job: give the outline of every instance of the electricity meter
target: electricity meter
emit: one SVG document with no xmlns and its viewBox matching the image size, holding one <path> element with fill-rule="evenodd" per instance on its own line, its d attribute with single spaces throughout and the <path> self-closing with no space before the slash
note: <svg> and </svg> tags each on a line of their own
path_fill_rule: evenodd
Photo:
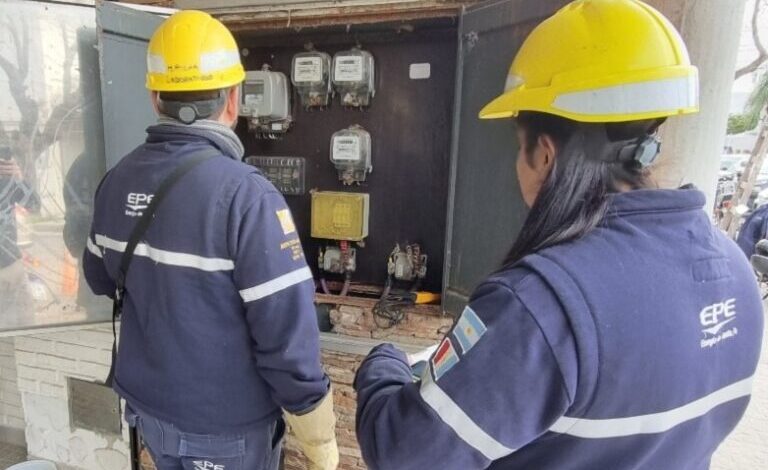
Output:
<svg viewBox="0 0 768 470">
<path fill-rule="evenodd" d="M 258 138 L 277 138 L 289 130 L 292 120 L 290 113 L 290 91 L 287 78 L 283 73 L 271 71 L 266 64 L 261 71 L 246 71 L 246 77 L 241 89 L 241 101 L 240 116 L 248 118 L 249 130 L 255 133 Z"/>
<path fill-rule="evenodd" d="M 291 78 L 292 82 L 298 93 L 302 103 L 307 108 L 320 107 L 324 107 L 328 106 L 332 90 L 330 75 L 331 63 L 331 58 L 329 54 L 315 51 L 296 54 L 293 59 Z"/>
<path fill-rule="evenodd" d="M 337 53 L 333 59 L 333 86 L 340 96 L 342 105 L 352 107 L 364 107 L 370 105 L 370 99 L 375 95 L 374 80 L 374 60 L 371 53 L 358 49 Z"/>
<path fill-rule="evenodd" d="M 340 181 L 347 185 L 365 181 L 368 173 L 372 172 L 371 151 L 371 138 L 369 133 L 360 126 L 351 126 L 350 128 L 336 132 L 331 139 L 330 159 L 337 169 Z"/>
</svg>

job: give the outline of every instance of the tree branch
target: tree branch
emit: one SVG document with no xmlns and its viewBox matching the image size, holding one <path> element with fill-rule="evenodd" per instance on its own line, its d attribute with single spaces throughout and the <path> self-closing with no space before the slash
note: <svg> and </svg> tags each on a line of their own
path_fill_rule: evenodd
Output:
<svg viewBox="0 0 768 470">
<path fill-rule="evenodd" d="M 0 68 L 7 74 L 9 88 L 14 100 L 22 115 L 31 111 L 37 114 L 37 103 L 27 95 L 23 79 L 20 75 L 18 68 L 4 57 L 0 56 Z M 28 128 L 23 131 L 29 131 Z"/>
<path fill-rule="evenodd" d="M 735 79 L 738 79 L 745 75 L 755 72 L 768 58 L 768 54 L 761 53 L 758 57 L 747 65 L 739 69 L 735 73 Z"/>
<path fill-rule="evenodd" d="M 19 71 L 22 79 L 26 80 L 29 72 L 29 62 L 30 58 L 29 55 L 30 41 L 28 25 L 26 21 L 21 21 L 21 41 L 15 46 L 17 47 Z M 14 39 L 18 42 L 18 36 L 14 34 Z"/>
<path fill-rule="evenodd" d="M 35 144 L 33 150 L 35 156 L 39 155 L 59 139 L 57 133 L 64 120 L 69 118 L 75 112 L 79 110 L 80 106 L 79 104 L 80 96 L 78 91 L 74 91 L 64 96 L 61 103 L 54 107 L 44 125 L 42 129 L 38 131 L 34 141 Z"/>
<path fill-rule="evenodd" d="M 735 78 L 737 79 L 747 74 L 755 72 L 768 58 L 768 52 L 761 42 L 758 23 L 762 2 L 761 0 L 755 0 L 755 3 L 751 22 L 752 36 L 754 44 L 758 51 L 758 57 L 747 65 L 739 69 L 735 73 Z"/>
</svg>

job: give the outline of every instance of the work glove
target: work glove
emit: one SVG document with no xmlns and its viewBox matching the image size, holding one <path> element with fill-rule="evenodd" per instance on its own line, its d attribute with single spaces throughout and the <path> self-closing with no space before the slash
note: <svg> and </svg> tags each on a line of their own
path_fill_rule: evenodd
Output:
<svg viewBox="0 0 768 470">
<path fill-rule="evenodd" d="M 310 462 L 309 470 L 335 470 L 339 462 L 339 456 L 335 433 L 336 418 L 333 407 L 333 392 L 330 388 L 328 393 L 313 410 L 305 414 L 297 415 L 285 412 L 285 418 L 304 453 Z"/>
</svg>

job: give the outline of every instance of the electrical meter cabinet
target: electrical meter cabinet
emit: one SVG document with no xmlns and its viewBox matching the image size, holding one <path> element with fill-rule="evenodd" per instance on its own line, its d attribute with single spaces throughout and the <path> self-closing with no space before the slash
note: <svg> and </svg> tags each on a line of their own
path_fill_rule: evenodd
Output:
<svg viewBox="0 0 768 470">
<path fill-rule="evenodd" d="M 328 53 L 311 51 L 297 54 L 293 57 L 291 79 L 304 107 L 309 108 L 328 107 L 332 93 L 332 87 L 330 73 L 332 59 Z"/>
<path fill-rule="evenodd" d="M 368 236 L 370 203 L 368 194 L 359 193 L 321 192 L 312 192 L 311 209 L 311 237 L 316 238 L 334 240 L 361 242 Z"/>
<path fill-rule="evenodd" d="M 371 135 L 360 126 L 355 125 L 347 129 L 334 133 L 331 139 L 330 158 L 337 170 L 339 178 L 346 186 L 365 181 L 368 173 L 372 172 L 371 151 Z"/>
<path fill-rule="evenodd" d="M 275 139 L 289 130 L 291 123 L 290 91 L 287 78 L 283 73 L 269 70 L 269 66 L 265 65 L 261 71 L 248 71 L 241 90 L 241 103 L 240 116 L 247 118 L 249 123 L 249 130 L 255 133 L 257 137 Z"/>
<path fill-rule="evenodd" d="M 358 108 L 369 106 L 371 98 L 375 95 L 375 77 L 374 60 L 371 53 L 360 49 L 351 50 L 337 53 L 333 59 L 333 85 L 341 100 L 341 105 Z"/>
</svg>

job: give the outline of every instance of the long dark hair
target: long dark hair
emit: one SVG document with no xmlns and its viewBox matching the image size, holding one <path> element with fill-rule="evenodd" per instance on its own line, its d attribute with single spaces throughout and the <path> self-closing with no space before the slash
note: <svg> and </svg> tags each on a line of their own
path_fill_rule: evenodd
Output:
<svg viewBox="0 0 768 470">
<path fill-rule="evenodd" d="M 658 120 L 605 124 L 587 124 L 548 114 L 533 112 L 521 112 L 517 119 L 517 124 L 525 138 L 523 152 L 526 158 L 532 159 L 532 153 L 540 136 L 547 135 L 551 137 L 556 147 L 556 154 L 552 168 L 541 189 L 526 219 L 519 235 L 505 259 L 504 267 L 510 266 L 527 255 L 551 246 L 581 238 L 598 226 L 605 216 L 609 201 L 609 195 L 624 189 L 639 189 L 648 187 L 650 182 L 648 170 L 634 160 L 608 161 L 597 157 L 604 150 L 590 145 L 590 135 L 598 131 L 607 137 L 606 144 L 643 138 L 655 132 L 662 121 Z"/>
</svg>

